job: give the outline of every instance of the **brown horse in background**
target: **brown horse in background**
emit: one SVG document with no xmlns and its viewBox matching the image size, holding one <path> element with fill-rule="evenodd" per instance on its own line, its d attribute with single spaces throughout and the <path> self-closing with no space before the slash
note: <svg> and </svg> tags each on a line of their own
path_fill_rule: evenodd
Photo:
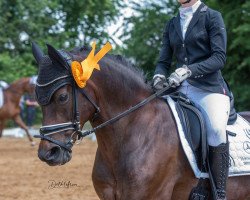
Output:
<svg viewBox="0 0 250 200">
<path fill-rule="evenodd" d="M 95 190 L 101 200 L 187 200 L 193 187 L 197 185 L 198 179 L 196 179 L 181 146 L 175 121 L 168 105 L 162 100 L 158 98 L 114 123 L 96 131 L 98 147 L 96 154 L 92 177 Z M 146 84 L 143 74 L 127 63 L 120 57 L 109 55 L 100 61 L 101 71 L 95 71 L 83 90 L 88 94 L 88 99 L 79 88 L 77 97 L 81 128 L 89 119 L 93 127 L 95 127 L 145 99 L 153 93 L 150 86 Z M 49 57 L 45 59 L 42 52 L 38 47 L 33 47 L 33 53 L 38 63 L 43 63 L 42 67 L 52 68 L 63 74 L 61 78 L 55 79 L 51 87 L 56 87 L 48 104 L 42 106 L 44 129 L 49 127 L 54 129 L 69 122 L 74 121 L 74 93 L 74 83 L 62 84 L 66 67 L 68 71 L 70 67 L 60 53 L 50 46 L 48 50 Z M 46 137 L 51 140 L 45 139 L 41 140 L 38 152 L 39 158 L 51 166 L 64 164 L 71 159 L 71 150 L 60 144 L 69 144 L 77 138 L 73 129 L 58 131 Z M 250 196 L 250 176 L 245 176 L 229 178 L 227 188 L 227 200 L 247 200 Z M 89 54 L 83 48 L 68 53 L 72 60 L 82 61 Z M 93 119 L 96 110 L 94 105 L 89 99 L 93 100 L 100 108 L 100 112 L 97 118 Z M 39 75 L 45 80 L 50 74 L 44 74 L 47 70 L 39 68 Z M 49 59 L 53 60 L 46 67 L 43 61 Z M 69 71 L 67 78 L 71 76 Z"/>
<path fill-rule="evenodd" d="M 26 77 L 28 78 L 22 78 L 16 81 L 9 85 L 9 87 L 3 91 L 4 97 L 4 102 L 3 106 L 0 108 L 0 137 L 2 136 L 2 132 L 4 128 L 6 120 L 11 119 L 19 126 L 23 129 L 24 129 L 27 135 L 30 142 L 32 142 L 32 146 L 34 144 L 31 136 L 29 133 L 28 128 L 25 124 L 21 118 L 20 114 L 21 110 L 20 105 L 20 100 L 22 96 L 25 92 L 29 93 L 33 93 L 34 91 L 35 86 L 34 84 L 30 84 L 30 78 Z"/>
</svg>

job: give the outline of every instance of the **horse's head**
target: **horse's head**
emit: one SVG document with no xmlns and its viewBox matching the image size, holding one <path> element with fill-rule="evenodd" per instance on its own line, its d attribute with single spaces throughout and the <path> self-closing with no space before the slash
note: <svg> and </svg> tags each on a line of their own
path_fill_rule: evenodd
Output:
<svg viewBox="0 0 250 200">
<path fill-rule="evenodd" d="M 43 119 L 42 126 L 40 130 L 40 138 L 42 139 L 39 146 L 38 155 L 40 159 L 50 165 L 63 165 L 71 159 L 71 149 L 75 141 L 77 140 L 80 133 L 80 129 L 85 122 L 92 116 L 95 110 L 89 99 L 94 94 L 90 91 L 88 91 L 89 96 L 84 92 L 85 96 L 80 93 L 75 83 L 71 73 L 70 66 L 72 59 L 69 53 L 59 50 L 54 49 L 52 46 L 48 45 L 48 55 L 44 55 L 40 49 L 36 44 L 33 44 L 32 50 L 39 67 L 38 77 L 35 92 L 36 92 L 37 100 L 42 109 Z M 78 107 L 81 107 L 81 113 L 85 114 L 79 118 Z"/>
</svg>

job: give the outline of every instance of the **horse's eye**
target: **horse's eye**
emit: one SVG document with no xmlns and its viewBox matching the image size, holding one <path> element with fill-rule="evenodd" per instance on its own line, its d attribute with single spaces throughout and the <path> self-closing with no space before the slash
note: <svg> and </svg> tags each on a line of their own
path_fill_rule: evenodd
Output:
<svg viewBox="0 0 250 200">
<path fill-rule="evenodd" d="M 58 101 L 59 99 L 59 103 L 65 103 L 68 99 L 68 94 L 62 94 L 60 95 Z"/>
</svg>

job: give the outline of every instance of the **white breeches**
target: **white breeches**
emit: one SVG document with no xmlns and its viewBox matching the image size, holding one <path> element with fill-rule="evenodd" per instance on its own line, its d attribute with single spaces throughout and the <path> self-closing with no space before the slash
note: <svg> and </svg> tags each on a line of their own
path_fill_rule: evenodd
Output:
<svg viewBox="0 0 250 200">
<path fill-rule="evenodd" d="M 211 146 L 217 146 L 223 143 L 227 142 L 226 128 L 229 115 L 230 111 L 230 100 L 228 96 L 222 94 L 216 93 L 214 93 L 197 88 L 191 85 L 186 81 L 184 81 L 180 87 L 179 86 L 178 91 L 184 93 L 187 97 L 191 99 L 204 116 L 207 133 L 208 144 Z"/>
</svg>

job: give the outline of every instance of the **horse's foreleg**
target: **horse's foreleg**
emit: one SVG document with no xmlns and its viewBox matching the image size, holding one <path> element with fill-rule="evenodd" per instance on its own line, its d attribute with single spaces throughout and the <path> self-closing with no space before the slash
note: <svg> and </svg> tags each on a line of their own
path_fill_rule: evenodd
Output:
<svg viewBox="0 0 250 200">
<path fill-rule="evenodd" d="M 104 160 L 102 158 L 100 154 L 98 149 L 97 149 L 95 161 L 92 174 L 92 178 L 95 190 L 100 199 L 101 200 L 116 200 L 115 187 L 115 182 L 111 172 Z"/>
<path fill-rule="evenodd" d="M 21 127 L 23 129 L 24 129 L 30 142 L 32 142 L 33 145 L 33 140 L 30 134 L 29 133 L 28 128 L 23 121 L 20 116 L 21 115 L 18 115 L 13 118 L 13 119 L 17 125 Z"/>
<path fill-rule="evenodd" d="M 180 177 L 176 182 L 173 191 L 172 195 L 171 200 L 189 199 L 189 196 L 191 191 L 196 185 L 198 181 L 194 176 L 192 172 L 189 168 L 189 166 L 185 165 L 188 166 L 180 170 L 180 172 L 178 173 L 182 174 L 178 176 Z M 183 164 L 184 166 L 184 161 Z"/>
<path fill-rule="evenodd" d="M 179 177 L 175 183 L 175 184 L 172 195 L 171 200 L 188 200 L 192 189 L 197 185 L 198 181 L 198 179 L 196 179 L 188 161 L 181 148 L 183 147 L 179 146 L 180 149 L 179 149 L 177 158 L 175 159 L 179 161 L 179 164 L 177 169 L 176 176 L 178 176 Z"/>
</svg>

